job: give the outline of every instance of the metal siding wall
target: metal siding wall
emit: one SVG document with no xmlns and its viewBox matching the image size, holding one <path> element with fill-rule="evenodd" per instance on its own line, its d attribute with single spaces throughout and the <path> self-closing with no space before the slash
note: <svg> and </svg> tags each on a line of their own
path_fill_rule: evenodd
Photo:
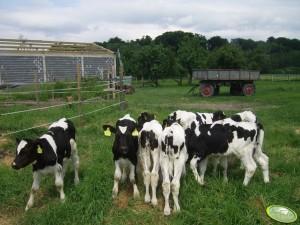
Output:
<svg viewBox="0 0 300 225">
<path fill-rule="evenodd" d="M 77 63 L 81 64 L 81 56 L 49 56 L 45 55 L 45 67 L 43 61 L 43 56 L 18 56 L 0 55 L 0 83 L 33 83 L 36 75 L 40 82 L 44 82 L 44 69 L 46 69 L 46 81 L 69 80 L 76 80 L 77 72 Z M 84 65 L 84 77 L 97 77 L 101 79 L 107 79 L 110 71 L 115 69 L 115 63 L 114 57 L 105 57 L 87 56 L 83 57 Z M 114 70 L 113 75 L 117 74 Z M 81 73 L 81 67 L 80 70 Z"/>
<path fill-rule="evenodd" d="M 80 63 L 80 57 L 75 57 L 55 56 L 46 56 L 46 66 L 48 81 L 69 80 L 74 80 L 76 79 L 77 71 L 77 63 L 81 64 Z"/>
<path fill-rule="evenodd" d="M 1 80 L 6 83 L 30 83 L 34 82 L 35 78 L 36 75 L 39 80 L 39 81 L 43 81 L 43 61 L 42 57 L 38 56 L 0 56 L 0 68 Z"/>
<path fill-rule="evenodd" d="M 114 65 L 114 61 L 112 57 L 104 57 L 98 58 L 100 57 L 84 57 L 84 63 L 85 77 L 97 77 L 100 79 L 107 79 L 108 77 L 108 72 L 112 70 Z"/>
</svg>

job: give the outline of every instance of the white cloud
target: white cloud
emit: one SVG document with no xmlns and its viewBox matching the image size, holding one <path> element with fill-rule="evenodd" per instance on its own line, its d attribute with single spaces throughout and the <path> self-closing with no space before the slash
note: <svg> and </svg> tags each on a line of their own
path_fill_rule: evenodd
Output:
<svg viewBox="0 0 300 225">
<path fill-rule="evenodd" d="M 300 23 L 298 21 L 300 2 L 295 0 L 267 0 L 263 1 L 255 0 L 249 1 L 227 0 L 220 1 L 198 0 L 155 0 L 151 1 L 141 0 L 123 0 L 105 1 L 89 0 L 67 1 L 49 0 L 43 1 L 33 0 L 27 1 L 15 0 L 6 6 L 2 1 L 0 5 L 0 37 L 5 37 L 15 38 L 22 34 L 29 39 L 47 39 L 81 41 L 104 41 L 112 37 L 118 36 L 125 40 L 140 38 L 144 35 L 156 36 L 166 31 L 175 30 L 183 30 L 198 33 L 209 37 L 218 35 L 229 38 L 239 37 L 257 39 L 265 39 L 271 36 L 284 36 L 292 38 L 299 38 Z"/>
</svg>

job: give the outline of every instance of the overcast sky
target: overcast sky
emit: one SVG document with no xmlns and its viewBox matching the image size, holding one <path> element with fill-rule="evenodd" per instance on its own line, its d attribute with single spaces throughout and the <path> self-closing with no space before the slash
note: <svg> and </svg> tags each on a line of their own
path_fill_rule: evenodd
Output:
<svg viewBox="0 0 300 225">
<path fill-rule="evenodd" d="M 265 40 L 271 36 L 277 37 L 300 38 L 300 0 L 109 0 L 105 1 L 101 0 L 0 0 L 0 38 L 18 38 L 21 34 L 27 39 L 36 39 L 78 41 L 106 41 L 110 38 L 117 36 L 125 40 L 137 39 L 148 34 L 153 38 L 167 31 L 183 30 L 204 35 L 208 38 L 217 35 L 230 39 L 239 37 L 244 38 L 251 38 L 255 40 Z"/>
</svg>

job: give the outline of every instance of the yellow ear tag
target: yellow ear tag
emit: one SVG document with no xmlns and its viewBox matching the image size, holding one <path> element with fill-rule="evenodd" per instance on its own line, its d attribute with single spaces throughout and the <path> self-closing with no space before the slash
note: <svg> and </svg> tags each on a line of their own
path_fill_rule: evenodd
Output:
<svg viewBox="0 0 300 225">
<path fill-rule="evenodd" d="M 37 152 L 38 154 L 42 154 L 43 152 L 42 148 L 39 146 L 38 147 Z"/>
<path fill-rule="evenodd" d="M 138 132 L 136 128 L 132 133 L 132 136 L 138 136 Z"/>
<path fill-rule="evenodd" d="M 111 136 L 111 132 L 109 128 L 108 128 L 104 131 L 104 135 L 110 137 Z"/>
</svg>

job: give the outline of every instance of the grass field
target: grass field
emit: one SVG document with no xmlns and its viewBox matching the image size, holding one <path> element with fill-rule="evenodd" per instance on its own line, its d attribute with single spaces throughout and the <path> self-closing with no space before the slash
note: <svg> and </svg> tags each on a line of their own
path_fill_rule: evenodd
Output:
<svg viewBox="0 0 300 225">
<path fill-rule="evenodd" d="M 61 204 L 51 176 L 44 177 L 33 208 L 25 214 L 24 209 L 29 196 L 32 179 L 32 171 L 31 166 L 19 171 L 12 170 L 8 165 L 15 151 L 14 136 L 0 138 L 0 151 L 6 151 L 6 156 L 0 160 L 0 225 L 15 224 L 33 225 L 92 224 L 196 224 L 231 225 L 279 224 L 266 217 L 265 208 L 271 204 L 282 204 L 294 209 L 300 216 L 300 82 L 279 81 L 281 82 L 258 81 L 256 95 L 251 97 L 235 96 L 229 96 L 227 88 L 221 89 L 221 95 L 213 98 L 203 98 L 196 95 L 185 95 L 190 87 L 186 86 L 179 87 L 171 82 L 163 82 L 159 88 L 148 87 L 136 89 L 136 93 L 127 97 L 129 106 L 126 112 L 119 111 L 117 107 L 91 115 L 80 120 L 74 120 L 78 130 L 77 137 L 78 148 L 81 161 L 80 174 L 81 183 L 76 188 L 73 184 L 73 174 L 71 170 L 67 173 L 65 180 L 66 202 Z M 206 185 L 202 188 L 195 181 L 189 169 L 187 175 L 182 180 L 179 199 L 182 211 L 167 217 L 163 216 L 163 201 L 160 185 L 158 193 L 159 203 L 157 209 L 143 203 L 144 187 L 139 179 L 139 189 L 142 194 L 140 200 L 132 200 L 132 187 L 128 184 L 121 185 L 119 197 L 113 201 L 111 195 L 114 168 L 111 150 L 113 138 L 104 137 L 101 128 L 103 123 L 113 123 L 122 115 L 129 113 L 136 118 L 140 112 L 147 111 L 155 113 L 161 122 L 170 112 L 177 109 L 204 112 L 220 109 L 229 114 L 247 109 L 253 110 L 264 125 L 265 129 L 264 151 L 270 158 L 271 184 L 263 184 L 261 170 L 257 170 L 248 187 L 242 187 L 244 171 L 240 169 L 238 161 L 229 165 L 229 183 L 222 183 L 221 170 L 217 177 L 213 177 L 209 168 L 207 172 Z M 40 112 L 36 112 L 0 117 L 0 132 L 12 131 L 34 125 L 56 120 L 60 117 L 76 115 L 76 108 L 70 108 L 65 107 Z M 20 137 L 35 137 L 42 134 L 46 130 L 42 128 L 16 135 Z M 0 107 L 0 113 L 23 109 L 29 106 L 22 105 L 11 107 Z M 103 102 L 83 106 L 83 111 L 89 111 L 111 102 Z"/>
</svg>

